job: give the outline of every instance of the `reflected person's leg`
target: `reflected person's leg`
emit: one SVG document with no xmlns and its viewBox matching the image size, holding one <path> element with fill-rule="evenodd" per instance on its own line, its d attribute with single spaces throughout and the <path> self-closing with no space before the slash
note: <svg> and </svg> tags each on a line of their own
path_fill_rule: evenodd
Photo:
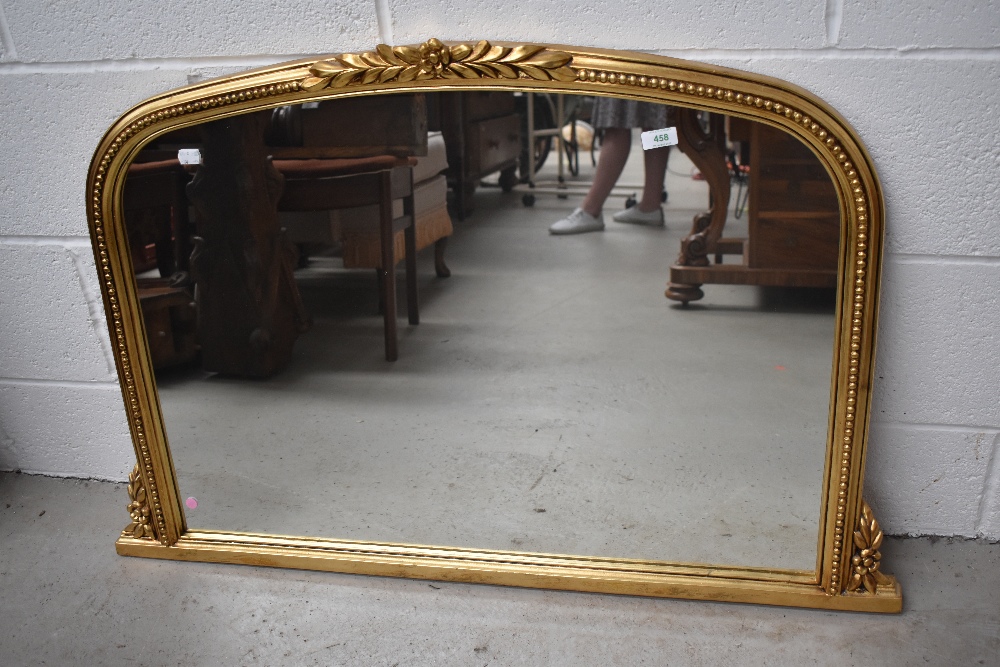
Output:
<svg viewBox="0 0 1000 667">
<path fill-rule="evenodd" d="M 599 158 L 594 178 L 582 205 L 584 211 L 595 217 L 600 215 L 605 202 L 617 182 L 623 171 L 629 155 L 631 144 L 631 129 L 625 128 L 605 128 L 601 144 Z"/>
<path fill-rule="evenodd" d="M 616 222 L 658 227 L 664 226 L 665 220 L 661 204 L 665 177 L 670 151 L 670 147 L 663 147 L 644 151 L 644 180 L 642 198 L 637 204 L 615 214 L 613 218 Z"/>
<path fill-rule="evenodd" d="M 549 226 L 550 233 L 556 235 L 576 234 L 604 230 L 604 224 L 602 212 L 603 205 L 621 174 L 628 158 L 631 142 L 631 130 L 627 128 L 605 128 L 597 167 L 594 178 L 582 205 L 565 218 Z"/>
<path fill-rule="evenodd" d="M 643 212 L 659 211 L 661 205 L 664 182 L 670 151 L 670 146 L 644 151 L 644 182 L 642 198 L 638 204 L 639 210 Z"/>
</svg>

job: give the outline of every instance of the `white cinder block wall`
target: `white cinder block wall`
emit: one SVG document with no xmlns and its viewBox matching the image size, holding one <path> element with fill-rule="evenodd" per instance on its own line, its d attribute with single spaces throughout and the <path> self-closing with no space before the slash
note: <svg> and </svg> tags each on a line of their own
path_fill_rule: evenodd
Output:
<svg viewBox="0 0 1000 667">
<path fill-rule="evenodd" d="M 377 42 L 414 43 L 429 38 L 537 41 L 641 50 L 705 61 L 783 78 L 817 93 L 845 116 L 869 147 L 885 186 L 888 224 L 876 389 L 866 494 L 888 532 L 1000 537 L 1000 142 L 996 139 L 1000 107 L 1000 7 L 988 0 L 933 1 L 763 0 L 756 2 L 689 0 L 638 2 L 510 0 L 347 0 L 338 3 L 204 0 L 173 2 L 111 0 L 53 3 L 30 0 L 0 0 L 0 437 L 0 469 L 123 480 L 134 461 L 104 323 L 84 212 L 84 181 L 90 157 L 104 129 L 129 106 L 203 72 L 255 66 L 303 55 L 368 49 Z"/>
</svg>

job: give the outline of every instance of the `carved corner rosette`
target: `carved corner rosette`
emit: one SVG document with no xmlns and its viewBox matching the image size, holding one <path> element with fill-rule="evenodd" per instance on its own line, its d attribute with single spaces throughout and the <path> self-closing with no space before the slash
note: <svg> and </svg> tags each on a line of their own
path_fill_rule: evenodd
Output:
<svg viewBox="0 0 1000 667">
<path fill-rule="evenodd" d="M 881 554 L 880 549 L 884 536 L 882 531 L 870 507 L 866 502 L 862 502 L 862 511 L 859 522 L 858 528 L 853 535 L 855 551 L 851 561 L 852 572 L 847 587 L 847 592 L 854 592 L 863 587 L 870 594 L 876 594 L 879 585 L 892 585 L 892 580 L 880 571 Z"/>
<path fill-rule="evenodd" d="M 376 83 L 417 81 L 433 79 L 528 79 L 542 81 L 574 81 L 578 76 L 568 65 L 573 60 L 570 54 L 535 45 L 523 45 L 514 47 L 496 46 L 485 40 L 480 41 L 473 45 L 465 44 L 447 45 L 433 37 L 418 47 L 378 45 L 375 51 L 358 54 L 345 53 L 330 60 L 316 62 L 309 68 L 310 75 L 300 82 L 300 88 L 308 91 Z"/>
<path fill-rule="evenodd" d="M 130 500 L 127 508 L 132 520 L 123 531 L 122 536 L 140 539 L 155 539 L 153 528 L 150 520 L 151 512 L 144 483 L 139 466 L 138 463 L 130 474 L 127 490 Z"/>
</svg>

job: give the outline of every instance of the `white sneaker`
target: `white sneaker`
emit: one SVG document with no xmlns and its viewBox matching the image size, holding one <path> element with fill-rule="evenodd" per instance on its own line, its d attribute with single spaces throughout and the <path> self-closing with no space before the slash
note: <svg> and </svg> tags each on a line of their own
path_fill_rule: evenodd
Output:
<svg viewBox="0 0 1000 667">
<path fill-rule="evenodd" d="M 596 217 L 589 214 L 581 208 L 577 208 L 570 215 L 563 219 L 556 222 L 549 227 L 550 234 L 557 235 L 563 235 L 584 233 L 598 231 L 602 231 L 605 227 L 603 218 L 603 214 Z"/>
<path fill-rule="evenodd" d="M 637 204 L 615 214 L 612 219 L 616 222 L 642 225 L 649 226 L 659 226 L 661 227 L 665 225 L 662 207 L 650 212 L 644 212 L 639 209 Z"/>
</svg>

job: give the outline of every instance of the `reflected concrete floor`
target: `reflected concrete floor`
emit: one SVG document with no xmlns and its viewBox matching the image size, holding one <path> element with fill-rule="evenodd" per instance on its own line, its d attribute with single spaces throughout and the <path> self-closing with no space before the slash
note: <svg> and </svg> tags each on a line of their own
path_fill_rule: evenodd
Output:
<svg viewBox="0 0 1000 667">
<path fill-rule="evenodd" d="M 112 549 L 114 539 L 127 522 L 125 485 L 5 474 L 0 474 L 0 649 L 4 666 L 41 665 L 169 666 L 224 665 L 473 665 L 566 665 L 570 666 L 649 665 L 881 665 L 997 665 L 1000 654 L 1000 546 L 943 539 L 888 539 L 883 549 L 886 569 L 900 579 L 904 593 L 904 613 L 887 616 L 561 592 L 117 557 Z"/>
<path fill-rule="evenodd" d="M 652 229 L 609 222 L 621 200 L 609 202 L 605 233 L 552 238 L 546 227 L 577 203 L 541 195 L 533 208 L 524 208 L 518 196 L 483 187 L 476 195 L 476 212 L 457 226 L 448 250 L 452 278 L 436 279 L 425 256 L 421 268 L 421 325 L 410 328 L 402 316 L 399 361 L 384 362 L 373 273 L 341 270 L 321 257 L 297 276 L 316 325 L 298 341 L 290 368 L 268 382 L 232 380 L 188 372 L 160 375 L 161 399 L 182 493 L 199 504 L 187 513 L 190 527 L 366 540 L 812 570 L 815 561 L 834 322 L 831 294 L 823 292 L 818 301 L 745 287 L 708 286 L 706 301 L 684 310 L 663 298 L 668 269 L 695 214 L 707 205 L 707 187 L 686 177 L 691 165 L 678 153 L 672 161 L 667 229 Z M 623 181 L 639 182 L 633 159 Z"/>
</svg>

